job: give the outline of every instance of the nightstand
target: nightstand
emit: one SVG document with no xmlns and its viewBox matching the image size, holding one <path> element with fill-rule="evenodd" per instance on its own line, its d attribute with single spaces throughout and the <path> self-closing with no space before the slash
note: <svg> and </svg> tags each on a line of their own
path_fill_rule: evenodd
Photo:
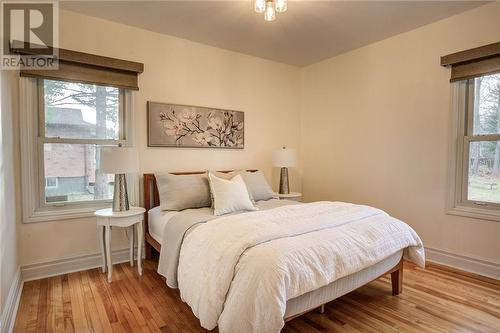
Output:
<svg viewBox="0 0 500 333">
<path fill-rule="evenodd" d="M 291 192 L 288 194 L 278 194 L 280 200 L 290 200 L 300 202 L 302 201 L 302 193 L 296 192 Z"/>
<path fill-rule="evenodd" d="M 116 227 L 129 228 L 130 232 L 130 265 L 133 266 L 134 254 L 134 244 L 135 234 L 134 229 L 137 229 L 137 265 L 139 275 L 142 275 L 142 262 L 141 264 L 143 240 L 144 236 L 143 231 L 143 224 L 145 209 L 141 207 L 130 207 L 128 211 L 113 212 L 111 208 L 103 209 L 97 211 L 93 214 L 97 217 L 97 224 L 99 227 L 99 237 L 101 246 L 102 258 L 102 271 L 108 273 L 108 282 L 112 282 L 112 271 L 111 250 L 110 246 L 111 240 L 111 231 L 112 227 Z"/>
</svg>

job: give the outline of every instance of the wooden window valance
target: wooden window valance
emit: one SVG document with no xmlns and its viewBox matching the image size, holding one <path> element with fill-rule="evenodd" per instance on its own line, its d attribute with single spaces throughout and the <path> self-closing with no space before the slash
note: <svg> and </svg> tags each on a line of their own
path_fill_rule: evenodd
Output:
<svg viewBox="0 0 500 333">
<path fill-rule="evenodd" d="M 23 76 L 50 79 L 102 85 L 135 90 L 139 90 L 138 83 L 138 75 L 143 72 L 144 65 L 141 63 L 118 59 L 58 48 L 57 52 L 58 66 L 58 70 L 28 69 L 20 69 L 20 75 Z M 23 55 L 36 55 L 36 52 L 28 52 L 23 48 L 24 43 L 14 41 L 11 46 L 11 52 Z"/>
<path fill-rule="evenodd" d="M 498 73 L 500 72 L 500 42 L 495 43 L 451 54 L 441 57 L 441 66 L 451 66 L 451 77 L 450 82 L 468 79 L 489 74 Z"/>
</svg>

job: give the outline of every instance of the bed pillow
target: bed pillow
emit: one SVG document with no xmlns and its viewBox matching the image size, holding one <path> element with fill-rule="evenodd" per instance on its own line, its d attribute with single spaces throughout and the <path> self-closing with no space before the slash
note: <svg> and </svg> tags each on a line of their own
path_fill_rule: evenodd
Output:
<svg viewBox="0 0 500 333">
<path fill-rule="evenodd" d="M 244 181 L 247 186 L 251 199 L 254 203 L 260 200 L 268 200 L 273 198 L 277 198 L 277 196 L 268 183 L 262 171 L 249 172 L 242 170 L 236 170 L 229 172 L 225 173 L 221 172 L 213 172 L 214 175 L 220 178 L 227 179 L 231 179 L 238 174 L 242 175 Z"/>
<path fill-rule="evenodd" d="M 257 171 L 255 172 L 245 172 L 243 176 L 246 184 L 252 197 L 254 201 L 264 200 L 268 200 L 276 197 L 276 193 L 272 189 L 268 183 L 262 171 Z"/>
<path fill-rule="evenodd" d="M 255 204 L 255 200 L 254 200 L 251 192 L 245 180 L 245 174 L 248 173 L 244 170 L 235 170 L 228 172 L 212 171 L 208 171 L 210 172 L 217 177 L 220 178 L 224 179 L 229 180 L 233 178 L 237 175 L 241 175 L 247 186 L 247 189 L 250 196 L 250 200 Z M 213 206 L 213 195 L 212 197 L 212 208 Z"/>
<path fill-rule="evenodd" d="M 192 175 L 175 175 L 168 173 L 155 173 L 160 199 L 160 206 L 162 210 L 172 210 L 177 211 L 192 208 L 210 207 L 211 205 L 209 181 L 206 174 Z"/>
<path fill-rule="evenodd" d="M 246 172 L 243 170 L 232 170 L 234 171 L 227 172 L 213 171 L 209 171 L 209 173 L 211 173 L 216 177 L 228 180 L 232 179 L 235 176 L 239 174 L 243 175 Z"/>
<path fill-rule="evenodd" d="M 217 177 L 213 173 L 209 173 L 208 177 L 209 179 L 210 187 L 213 198 L 213 203 L 214 215 L 217 216 L 234 212 L 243 211 L 248 211 L 257 210 L 257 209 L 252 202 L 246 185 L 241 175 L 237 175 L 230 179 L 225 179 Z"/>
</svg>

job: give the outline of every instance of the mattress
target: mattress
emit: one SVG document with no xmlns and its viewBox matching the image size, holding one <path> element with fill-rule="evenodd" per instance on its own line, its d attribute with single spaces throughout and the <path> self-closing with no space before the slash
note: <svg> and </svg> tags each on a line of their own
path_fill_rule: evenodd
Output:
<svg viewBox="0 0 500 333">
<path fill-rule="evenodd" d="M 166 224 L 172 217 L 179 213 L 178 211 L 165 211 L 161 210 L 160 206 L 158 206 L 153 208 L 148 211 L 148 223 L 149 233 L 158 243 L 162 244 L 162 237 L 164 228 Z"/>
<path fill-rule="evenodd" d="M 285 318 L 288 318 L 303 313 L 344 295 L 372 281 L 391 269 L 401 260 L 403 253 L 403 249 L 381 261 L 356 273 L 341 278 L 321 288 L 309 292 L 305 294 L 287 301 L 286 307 Z"/>
</svg>

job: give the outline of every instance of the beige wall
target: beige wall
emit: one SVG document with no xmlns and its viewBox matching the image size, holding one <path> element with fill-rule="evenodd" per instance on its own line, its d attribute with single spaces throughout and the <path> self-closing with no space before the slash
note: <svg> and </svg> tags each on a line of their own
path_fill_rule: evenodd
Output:
<svg viewBox="0 0 500 333">
<path fill-rule="evenodd" d="M 15 187 L 15 170 L 13 161 L 17 155 L 14 149 L 13 119 L 15 111 L 17 108 L 17 83 L 16 72 L 10 71 L 2 71 L 0 77 L 0 98 L 1 102 L 0 107 L 0 313 L 4 313 L 7 298 L 19 266 L 18 260 L 16 238 L 16 223 L 18 219 L 16 204 L 16 199 L 12 192 Z"/>
<path fill-rule="evenodd" d="M 145 64 L 145 72 L 139 76 L 140 91 L 135 94 L 135 144 L 139 148 L 142 173 L 160 170 L 182 171 L 210 169 L 251 168 L 262 169 L 274 184 L 278 180 L 270 165 L 272 150 L 284 145 L 294 147 L 299 147 L 299 70 L 294 67 L 207 46 L 180 39 L 61 10 L 60 21 L 60 47 L 141 62 Z M 154 148 L 147 148 L 146 101 L 167 102 L 234 109 L 245 111 L 245 150 L 231 150 Z M 79 255 L 98 253 L 99 249 L 95 220 L 91 218 L 52 222 L 21 224 L 19 230 L 20 256 L 22 265 L 47 261 Z M 114 232 L 113 245 L 115 249 L 126 247 L 125 237 Z M 296 190 L 300 187 L 297 176 L 295 180 Z"/>
<path fill-rule="evenodd" d="M 451 124 L 449 70 L 439 66 L 440 56 L 500 40 L 500 2 L 496 2 L 341 55 L 303 69 L 301 79 L 303 99 L 301 117 L 302 137 L 303 191 L 307 200 L 329 199 L 369 204 L 379 207 L 413 226 L 422 238 L 425 246 L 500 263 L 500 222 L 496 222 L 446 215 L 445 210 L 450 152 Z"/>
</svg>

